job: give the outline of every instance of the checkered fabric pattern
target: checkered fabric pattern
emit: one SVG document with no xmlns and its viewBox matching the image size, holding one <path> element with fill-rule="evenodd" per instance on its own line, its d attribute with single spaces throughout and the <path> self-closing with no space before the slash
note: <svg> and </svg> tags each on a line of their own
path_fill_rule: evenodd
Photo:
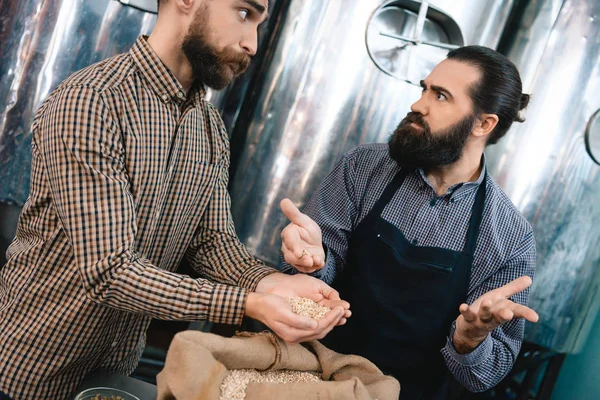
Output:
<svg viewBox="0 0 600 400">
<path fill-rule="evenodd" d="M 168 320 L 207 320 L 238 325 L 242 319 L 248 291 L 254 290 L 259 280 L 274 271 L 252 257 L 237 239 L 230 213 L 230 200 L 227 190 L 229 158 L 228 136 L 218 112 L 204 98 L 204 89 L 196 88 L 187 93 L 150 47 L 145 37 L 140 37 L 129 52 L 106 60 L 74 74 L 51 93 L 38 112 L 33 124 L 33 158 L 30 196 L 20 216 L 16 237 L 7 253 L 8 262 L 0 271 L 0 389 L 15 399 L 68 399 L 87 372 L 100 368 L 131 374 L 144 348 L 146 330 L 152 318 Z M 194 279 L 174 273 L 184 255 L 204 279 Z"/>
<path fill-rule="evenodd" d="M 344 273 L 349 239 L 353 231 L 373 207 L 387 185 L 401 168 L 390 158 L 387 144 L 365 144 L 347 153 L 322 183 L 303 211 L 321 227 L 328 254 L 325 267 L 313 275 L 331 284 L 337 274 Z M 455 251 L 462 251 L 465 244 L 468 225 L 477 190 L 486 175 L 483 167 L 477 181 L 453 185 L 444 196 L 439 197 L 421 169 L 411 172 L 382 213 L 382 217 L 396 226 L 414 245 L 446 248 Z M 474 258 L 467 302 L 470 304 L 483 294 L 524 275 L 533 277 L 535 268 L 535 242 L 531 226 L 519 212 L 493 179 L 488 175 L 485 183 L 487 191 L 483 217 Z M 455 326 L 449 326 L 448 342 L 441 351 L 450 370 L 465 387 L 472 391 L 483 391 L 496 385 L 510 370 L 519 351 L 524 331 L 524 320 L 514 320 L 496 329 L 472 353 L 462 355 L 456 352 L 451 340 Z M 529 289 L 512 297 L 516 303 L 527 304 L 529 293 Z M 284 272 L 295 273 L 293 266 L 283 262 L 281 267 Z"/>
</svg>

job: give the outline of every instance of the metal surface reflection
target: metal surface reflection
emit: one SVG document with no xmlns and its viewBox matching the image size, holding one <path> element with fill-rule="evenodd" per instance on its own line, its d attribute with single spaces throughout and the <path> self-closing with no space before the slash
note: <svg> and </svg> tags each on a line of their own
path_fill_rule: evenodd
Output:
<svg viewBox="0 0 600 400">
<path fill-rule="evenodd" d="M 146 12 L 157 13 L 158 9 L 158 5 L 157 0 L 117 0 L 124 4 L 133 7 Z"/>
<path fill-rule="evenodd" d="M 0 61 L 0 200 L 22 205 L 27 197 L 30 168 L 30 126 L 38 106 L 60 82 L 76 71 L 113 55 L 127 51 L 139 35 L 149 33 L 154 25 L 156 14 L 146 13 L 113 0 L 97 0 L 93 1 L 77 0 L 23 0 L 11 3 L 7 13 L 2 15 L 2 25 L 11 28 L 7 37 L 3 37 L 2 57 Z"/>
<path fill-rule="evenodd" d="M 513 201 L 533 225 L 537 243 L 537 272 L 529 303 L 540 315 L 540 323 L 527 325 L 526 339 L 559 352 L 575 352 L 581 349 L 596 315 L 600 302 L 600 167 L 594 163 L 586 150 L 584 133 L 589 120 L 600 106 L 600 1 L 565 0 L 556 11 L 557 2 L 549 0 L 544 2 L 531 2 L 524 25 L 531 28 L 522 30 L 515 40 L 509 55 L 521 70 L 532 94 L 532 102 L 526 114 L 527 121 L 523 124 L 515 124 L 504 140 L 487 150 L 490 171 Z M 545 29 L 553 18 L 555 21 L 549 34 Z M 535 69 L 528 62 L 539 62 Z M 541 51 L 536 43 L 544 43 Z"/>
<path fill-rule="evenodd" d="M 232 211 L 239 236 L 254 254 L 271 264 L 278 263 L 281 231 L 287 222 L 279 209 L 279 201 L 287 196 L 302 207 L 324 176 L 346 151 L 363 142 L 384 141 L 409 110 L 410 106 L 420 95 L 420 89 L 383 73 L 372 61 L 365 46 L 365 36 L 370 15 L 384 2 L 380 0 L 291 0 L 277 46 L 272 49 L 271 63 L 263 71 L 264 86 L 252 90 L 258 94 L 248 101 L 255 106 L 242 129 L 239 123 L 233 139 L 244 137 L 243 147 L 231 149 L 239 154 L 231 183 Z M 481 44 L 493 47 L 497 46 L 512 1 L 453 1 L 429 1 L 431 6 L 443 12 L 456 21 L 467 44 Z M 423 78 L 429 73 L 426 67 L 414 73 Z M 429 62 L 418 64 L 423 60 L 413 58 L 415 65 L 428 66 Z"/>
<path fill-rule="evenodd" d="M 74 72 L 116 54 L 128 51 L 139 35 L 150 33 L 156 21 L 156 14 L 142 11 L 155 11 L 157 2 L 152 0 L 0 0 L 0 72 L 0 202 L 9 202 L 20 206 L 25 202 L 29 189 L 29 178 L 31 157 L 29 128 L 39 105 L 58 84 Z M 265 44 L 271 42 L 272 31 L 278 28 L 280 11 L 284 6 L 285 0 L 270 0 L 271 18 L 259 28 L 259 51 L 253 62 L 252 68 L 224 91 L 207 90 L 207 98 L 223 113 L 226 124 L 230 127 L 234 125 L 239 113 L 239 106 L 257 67 L 261 65 Z"/>
</svg>

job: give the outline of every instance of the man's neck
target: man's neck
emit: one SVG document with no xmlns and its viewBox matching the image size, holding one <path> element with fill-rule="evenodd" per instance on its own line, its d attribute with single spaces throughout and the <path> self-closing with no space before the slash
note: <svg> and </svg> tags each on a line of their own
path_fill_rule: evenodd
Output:
<svg viewBox="0 0 600 400">
<path fill-rule="evenodd" d="M 181 38 L 168 29 L 163 29 L 157 20 L 157 24 L 148 39 L 149 44 L 157 55 L 173 74 L 182 86 L 185 92 L 188 92 L 193 83 L 193 75 L 191 65 L 181 49 Z"/>
<path fill-rule="evenodd" d="M 483 168 L 482 157 L 482 151 L 474 151 L 470 152 L 465 150 L 460 159 L 452 164 L 430 169 L 425 171 L 426 177 L 433 186 L 436 192 L 440 196 L 445 195 L 450 187 L 460 183 L 476 181 L 479 177 Z"/>
</svg>

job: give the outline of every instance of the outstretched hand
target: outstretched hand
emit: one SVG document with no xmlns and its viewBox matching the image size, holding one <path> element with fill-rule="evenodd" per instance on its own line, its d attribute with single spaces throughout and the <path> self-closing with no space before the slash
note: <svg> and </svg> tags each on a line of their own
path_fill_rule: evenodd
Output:
<svg viewBox="0 0 600 400">
<path fill-rule="evenodd" d="M 473 350 L 486 338 L 488 334 L 499 326 L 513 319 L 522 318 L 534 323 L 538 321 L 539 317 L 535 311 L 523 305 L 515 303 L 508 298 L 528 288 L 533 283 L 529 276 L 522 276 L 501 287 L 486 293 L 479 297 L 472 305 L 463 304 L 458 308 L 461 314 L 456 321 L 456 328 L 453 339 L 456 350 L 460 353 L 467 353 Z"/>
</svg>

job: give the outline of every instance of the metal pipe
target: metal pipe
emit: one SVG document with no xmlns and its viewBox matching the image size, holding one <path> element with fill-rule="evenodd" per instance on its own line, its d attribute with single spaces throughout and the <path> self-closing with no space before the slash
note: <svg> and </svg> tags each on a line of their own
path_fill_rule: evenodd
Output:
<svg viewBox="0 0 600 400">
<path fill-rule="evenodd" d="M 421 44 L 435 47 L 445 49 L 451 50 L 461 47 L 456 45 L 439 42 L 419 41 L 398 35 L 387 33 L 381 32 L 380 35 L 388 37 L 417 45 Z"/>
<path fill-rule="evenodd" d="M 427 15 L 427 13 L 429 6 L 429 1 L 423 0 L 421 3 L 413 35 L 413 40 L 420 41 L 422 35 L 423 29 Z"/>
</svg>

